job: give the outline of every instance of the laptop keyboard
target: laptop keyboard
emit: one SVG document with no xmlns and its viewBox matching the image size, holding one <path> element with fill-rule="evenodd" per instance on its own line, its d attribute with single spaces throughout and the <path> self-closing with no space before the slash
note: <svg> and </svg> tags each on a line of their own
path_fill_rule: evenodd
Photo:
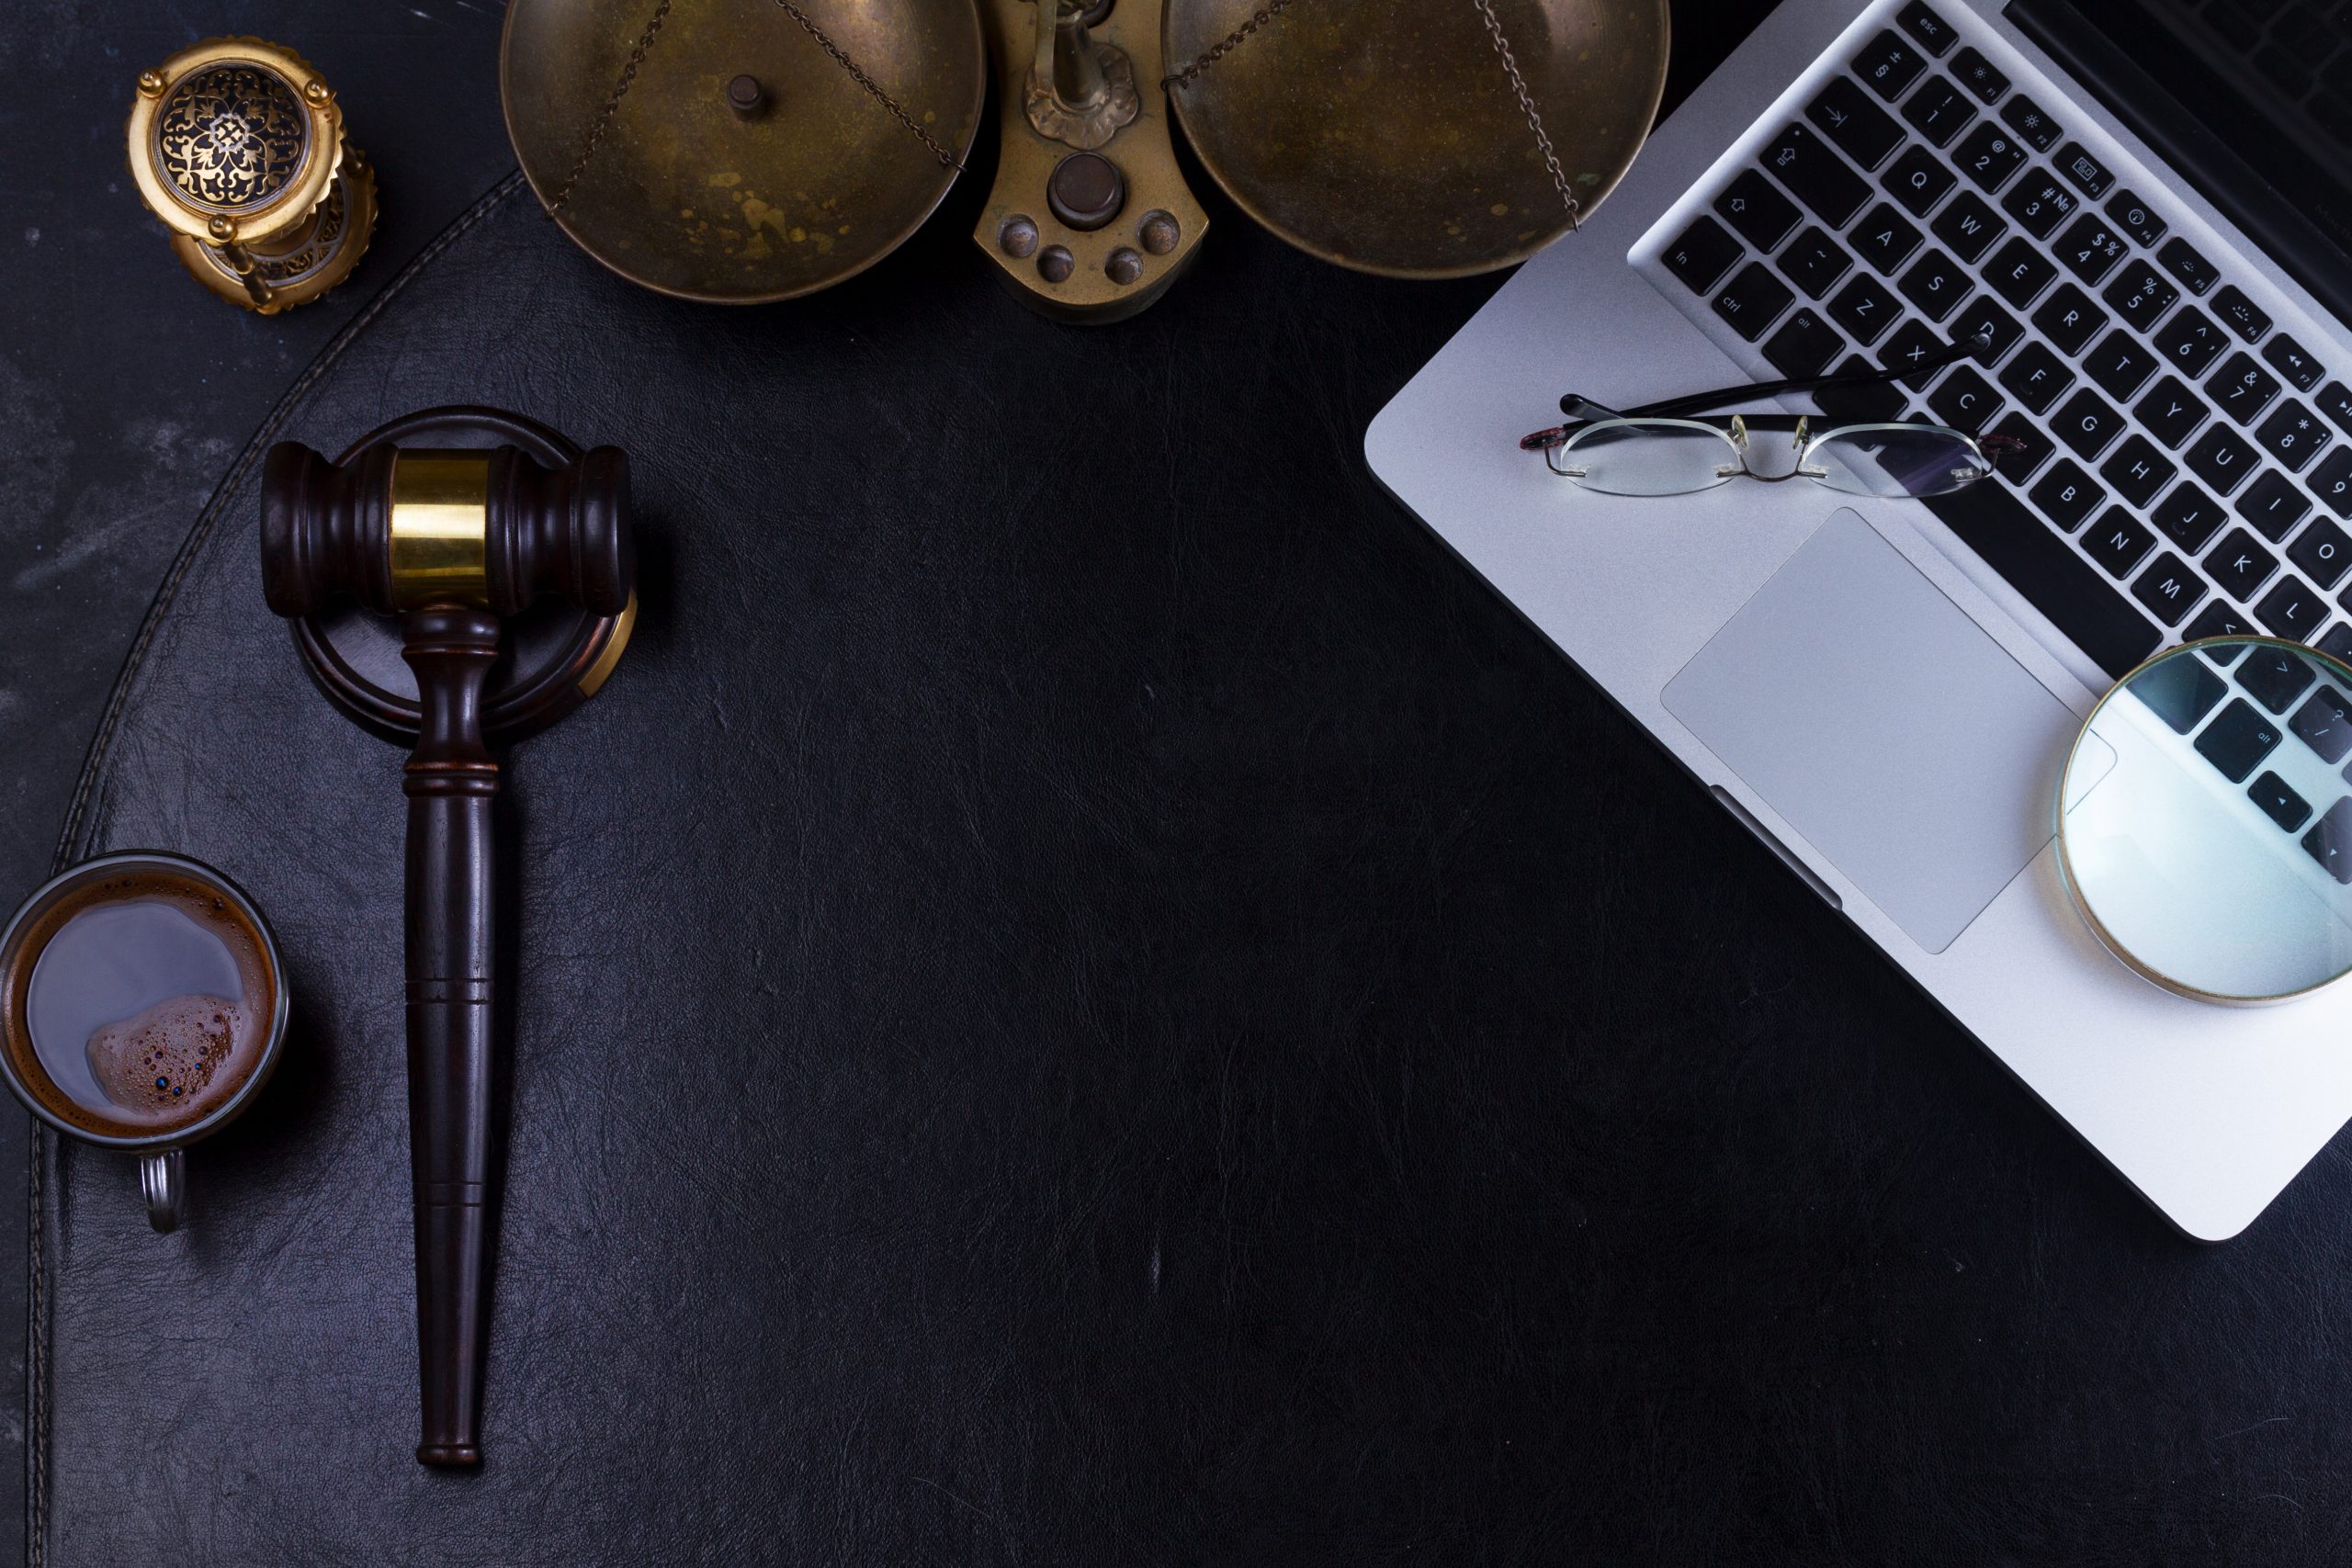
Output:
<svg viewBox="0 0 2352 1568">
<path fill-rule="evenodd" d="M 1821 412 L 1838 423 L 1924 420 L 2021 438 L 2027 450 L 2004 456 L 1998 478 L 1922 503 L 2098 665 L 2119 677 L 2164 645 L 2187 638 L 2262 631 L 2352 659 L 2352 360 L 2296 340 L 2232 278 L 2238 257 L 2207 254 L 2170 230 L 2163 185 L 2117 169 L 2068 127 L 2065 99 L 2010 77 L 1993 41 L 1970 42 L 1967 12 L 1905 5 L 1764 145 L 1662 249 L 1660 288 L 1685 290 L 1691 316 L 1793 378 L 1918 363 L 1948 344 L 1990 335 L 1975 359 L 1892 386 L 1820 393 Z"/>
</svg>

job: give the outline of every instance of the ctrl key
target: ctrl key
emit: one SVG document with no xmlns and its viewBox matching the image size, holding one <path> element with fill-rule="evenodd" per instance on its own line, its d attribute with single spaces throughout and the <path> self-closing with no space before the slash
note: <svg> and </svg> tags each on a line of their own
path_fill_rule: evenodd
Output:
<svg viewBox="0 0 2352 1568">
<path fill-rule="evenodd" d="M 1761 264 L 1750 263 L 1735 276 L 1730 284 L 1713 301 L 1714 312 L 1745 339 L 1753 343 L 1792 303 L 1793 292 Z"/>
<path fill-rule="evenodd" d="M 2301 840 L 2303 849 L 2340 884 L 2352 886 L 2352 795 L 2338 800 Z"/>
</svg>

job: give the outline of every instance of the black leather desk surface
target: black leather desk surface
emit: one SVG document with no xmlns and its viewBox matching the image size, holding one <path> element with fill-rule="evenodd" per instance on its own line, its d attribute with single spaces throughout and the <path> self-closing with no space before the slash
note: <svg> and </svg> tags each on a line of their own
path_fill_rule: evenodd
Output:
<svg viewBox="0 0 2352 1568">
<path fill-rule="evenodd" d="M 633 448 L 649 525 L 645 626 L 605 695 L 514 757 L 513 1138 L 481 1475 L 414 1469 L 398 1038 L 396 758 L 317 702 L 257 605 L 250 477 L 230 486 L 134 672 L 81 822 L 84 846 L 156 840 L 219 860 L 264 899 L 291 952 L 301 1047 L 261 1112 L 193 1161 L 200 1213 L 181 1238 L 143 1235 L 126 1168 L 70 1151 L 43 1165 L 38 1549 L 48 1562 L 2343 1562 L 2352 1539 L 2343 1431 L 2347 1166 L 2340 1142 L 2245 1238 L 2216 1250 L 2182 1243 L 1384 498 L 1358 457 L 1366 420 L 1486 292 L 1358 279 L 1290 254 L 1225 210 L 1197 274 L 1146 318 L 1095 334 L 1031 319 L 965 257 L 960 207 L 882 269 L 809 307 L 727 314 L 631 291 L 573 253 L 521 199 L 489 208 L 282 412 L 282 431 L 332 447 L 390 412 L 474 397 Z M 161 569 L 299 361 L 393 275 L 390 254 L 327 313 L 261 330 L 193 296 L 153 237 L 90 190 L 22 190 L 16 205 L 61 214 L 38 243 L 122 244 L 91 267 L 140 284 L 59 310 L 11 289 L 9 473 L 51 488 L 14 513 L 5 704 L 15 797 L 55 821 L 74 783 L 52 730 L 87 733 L 131 619 L 118 575 Z M 6 35 L 77 137 L 113 133 L 95 89 L 181 37 L 107 35 L 92 17 Z M 404 136 L 496 134 L 481 94 L 496 19 L 470 11 L 416 102 L 357 118 L 388 173 Z M 197 22 L 279 34 L 378 81 L 441 50 L 387 9 L 382 39 L 291 6 Z M 151 386 L 75 355 L 186 319 L 216 330 L 221 385 L 175 364 Z M 13 821 L 9 871 L 28 884 L 43 858 Z M 1730 36 L 1686 13 L 1687 62 Z M 450 164 L 494 176 L 501 149 L 473 143 Z M 420 206 L 454 175 L 411 168 Z"/>
</svg>

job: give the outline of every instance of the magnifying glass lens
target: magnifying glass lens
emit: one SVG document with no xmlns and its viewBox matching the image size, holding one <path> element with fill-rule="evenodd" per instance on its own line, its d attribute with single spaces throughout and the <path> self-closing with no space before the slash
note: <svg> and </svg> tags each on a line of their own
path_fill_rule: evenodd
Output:
<svg viewBox="0 0 2352 1568">
<path fill-rule="evenodd" d="M 2352 667 L 2312 649 L 2269 638 L 2209 639 L 2166 651 L 2127 677 L 2098 705 L 2075 743 L 2061 789 L 2058 840 L 2069 889 L 2095 932 L 2127 964 L 2163 987 L 2202 999 L 2245 1003 L 2287 999 L 2352 972 Z"/>
</svg>

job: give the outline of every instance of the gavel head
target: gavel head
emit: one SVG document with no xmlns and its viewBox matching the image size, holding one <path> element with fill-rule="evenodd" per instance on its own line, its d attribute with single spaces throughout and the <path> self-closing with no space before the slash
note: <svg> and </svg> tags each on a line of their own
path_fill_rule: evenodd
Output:
<svg viewBox="0 0 2352 1568">
<path fill-rule="evenodd" d="M 288 617 L 311 616 L 339 597 L 387 615 L 431 606 L 470 606 L 510 616 L 546 593 L 555 593 L 595 615 L 619 615 L 630 598 L 634 559 L 627 457 L 617 447 L 596 446 L 560 468 L 547 468 L 513 446 L 471 450 L 373 446 L 343 466 L 298 443 L 279 443 L 267 453 L 263 475 L 261 543 L 265 597 L 272 611 Z"/>
</svg>

